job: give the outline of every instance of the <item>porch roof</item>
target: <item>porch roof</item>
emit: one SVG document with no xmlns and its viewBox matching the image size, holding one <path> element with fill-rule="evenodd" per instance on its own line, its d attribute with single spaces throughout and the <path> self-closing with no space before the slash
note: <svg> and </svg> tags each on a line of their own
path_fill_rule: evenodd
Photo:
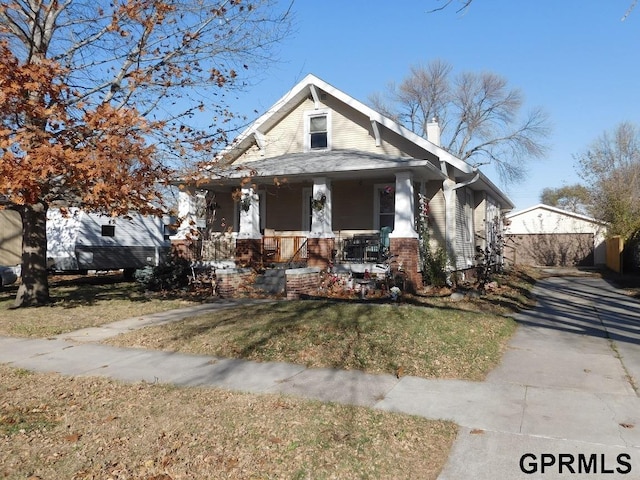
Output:
<svg viewBox="0 0 640 480">
<path fill-rule="evenodd" d="M 323 176 L 334 178 L 373 177 L 403 171 L 412 171 L 419 180 L 444 180 L 445 176 L 430 160 L 417 159 L 408 157 L 395 157 L 358 151 L 342 150 L 333 151 L 300 153 L 288 154 L 240 164 L 229 165 L 219 169 L 211 168 L 207 175 L 210 180 L 217 183 L 230 183 L 237 184 L 238 179 L 249 177 L 254 178 L 283 178 L 301 180 L 309 180 L 314 177 Z"/>
</svg>

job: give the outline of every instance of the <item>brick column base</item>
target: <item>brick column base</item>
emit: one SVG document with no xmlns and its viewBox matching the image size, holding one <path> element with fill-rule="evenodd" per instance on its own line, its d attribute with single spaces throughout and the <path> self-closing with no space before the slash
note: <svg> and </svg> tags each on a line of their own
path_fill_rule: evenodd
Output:
<svg viewBox="0 0 640 480">
<path fill-rule="evenodd" d="M 235 261 L 238 266 L 250 266 L 259 265 L 262 261 L 262 243 L 261 239 L 236 239 Z"/>
<path fill-rule="evenodd" d="M 305 268 L 301 269 L 291 269 L 286 271 L 286 298 L 289 300 L 299 299 L 301 295 L 313 295 L 317 294 L 320 283 L 320 270 L 317 268 Z"/>
<path fill-rule="evenodd" d="M 333 262 L 333 251 L 335 247 L 335 238 L 308 238 L 307 243 L 308 260 L 307 263 L 308 267 L 320 268 L 322 271 L 330 266 L 328 265 Z"/>
<path fill-rule="evenodd" d="M 227 270 L 223 269 L 218 269 L 216 273 L 217 292 L 221 298 L 232 298 L 238 295 L 238 290 L 242 287 L 249 285 L 252 280 L 253 272 L 251 269 L 231 269 Z"/>
<path fill-rule="evenodd" d="M 418 287 L 422 285 L 422 274 L 418 271 L 419 263 L 419 240 L 416 238 L 392 238 L 390 240 L 390 253 L 396 256 L 394 260 L 398 261 L 395 265 L 401 265 L 407 277 L 407 281 L 406 290 L 411 293 L 415 293 Z"/>
</svg>

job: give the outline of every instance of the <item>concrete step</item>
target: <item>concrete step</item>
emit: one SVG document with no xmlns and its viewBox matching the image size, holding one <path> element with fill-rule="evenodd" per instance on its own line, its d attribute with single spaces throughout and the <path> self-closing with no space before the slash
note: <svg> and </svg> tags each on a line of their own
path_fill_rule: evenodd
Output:
<svg viewBox="0 0 640 480">
<path fill-rule="evenodd" d="M 270 294 L 278 294 L 284 292 L 286 283 L 285 276 L 285 270 L 281 269 L 267 269 L 264 273 L 257 276 L 254 283 L 254 288 L 258 289 Z"/>
</svg>

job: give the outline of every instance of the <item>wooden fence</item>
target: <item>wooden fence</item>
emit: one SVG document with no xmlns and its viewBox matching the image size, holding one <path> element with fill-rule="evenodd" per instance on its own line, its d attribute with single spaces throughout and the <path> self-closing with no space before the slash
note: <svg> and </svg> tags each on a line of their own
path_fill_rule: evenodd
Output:
<svg viewBox="0 0 640 480">
<path fill-rule="evenodd" d="M 618 273 L 622 273 L 622 268 L 623 264 L 622 259 L 622 253 L 624 249 L 624 243 L 623 239 L 619 236 L 615 236 L 607 239 L 606 242 L 606 266 L 611 270 Z"/>
</svg>

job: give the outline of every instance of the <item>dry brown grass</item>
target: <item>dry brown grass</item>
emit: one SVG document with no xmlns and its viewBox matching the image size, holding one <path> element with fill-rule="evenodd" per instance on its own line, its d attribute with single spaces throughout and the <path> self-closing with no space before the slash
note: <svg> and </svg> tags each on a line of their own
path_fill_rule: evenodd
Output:
<svg viewBox="0 0 640 480">
<path fill-rule="evenodd" d="M 0 335 L 31 337 L 47 337 L 83 328 L 97 326 L 132 317 L 179 308 L 195 304 L 191 299 L 151 297 L 144 294 L 136 283 L 123 281 L 120 275 L 107 276 L 60 276 L 50 279 L 51 304 L 35 308 L 12 309 L 17 286 L 0 291 Z"/>
<path fill-rule="evenodd" d="M 281 361 L 319 368 L 355 369 L 373 373 L 395 373 L 401 368 L 404 374 L 430 378 L 481 380 L 499 361 L 507 341 L 515 329 L 515 323 L 511 318 L 489 314 L 459 310 L 453 303 L 444 309 L 410 305 L 385 305 L 329 301 L 300 300 L 236 307 L 189 318 L 166 325 L 141 329 L 106 340 L 112 345 L 182 352 L 231 358 L 243 358 L 258 361 Z"/>
<path fill-rule="evenodd" d="M 124 385 L 108 379 L 37 374 L 0 365 L 0 477 L 10 479 L 38 478 L 45 479 L 144 479 L 148 480 L 213 479 L 337 478 L 342 479 L 435 479 L 445 463 L 456 432 L 454 424 L 356 407 L 305 401 L 274 395 L 251 395 L 206 388 L 177 388 L 148 384 Z"/>
<path fill-rule="evenodd" d="M 345 299 L 304 300 L 238 307 L 185 319 L 171 324 L 138 330 L 107 340 L 112 345 L 174 351 L 223 357 L 243 358 L 258 361 L 282 361 L 317 367 L 361 370 L 373 373 L 396 373 L 431 378 L 481 380 L 499 362 L 507 342 L 515 329 L 515 323 L 509 314 L 534 304 L 530 291 L 538 275 L 537 271 L 517 270 L 498 276 L 487 295 L 472 295 L 461 301 L 452 301 L 447 292 L 433 292 L 403 297 L 401 304 L 352 301 Z"/>
</svg>

